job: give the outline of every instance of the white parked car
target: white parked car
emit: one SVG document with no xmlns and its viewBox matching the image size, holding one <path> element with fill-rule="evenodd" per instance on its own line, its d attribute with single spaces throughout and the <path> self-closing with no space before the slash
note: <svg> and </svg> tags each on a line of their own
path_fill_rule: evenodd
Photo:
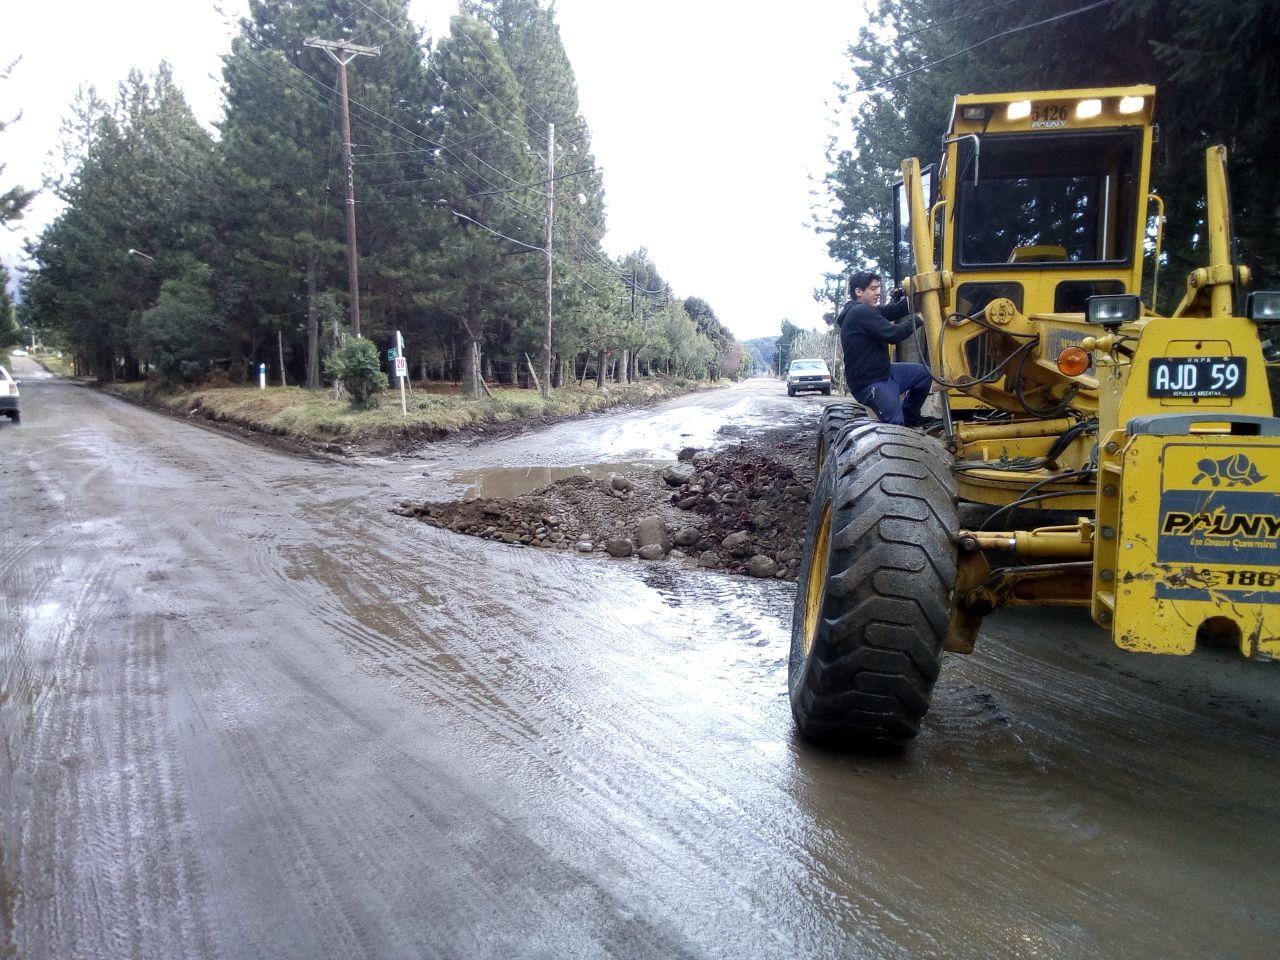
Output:
<svg viewBox="0 0 1280 960">
<path fill-rule="evenodd" d="M 805 390 L 818 390 L 827 395 L 831 395 L 832 385 L 832 376 L 825 360 L 820 359 L 797 359 L 792 361 L 788 369 L 787 382 L 788 396 L 795 396 L 797 392 Z"/>
<path fill-rule="evenodd" d="M 7 415 L 15 425 L 20 422 L 20 408 L 18 382 L 14 380 L 6 369 L 0 365 L 0 415 Z"/>
</svg>

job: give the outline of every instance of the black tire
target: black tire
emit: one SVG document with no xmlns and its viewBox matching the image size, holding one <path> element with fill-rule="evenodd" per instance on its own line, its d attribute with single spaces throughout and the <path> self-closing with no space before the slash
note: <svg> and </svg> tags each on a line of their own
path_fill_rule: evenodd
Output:
<svg viewBox="0 0 1280 960">
<path fill-rule="evenodd" d="M 20 411 L 14 411 L 9 414 L 12 423 L 16 425 L 20 424 L 21 420 Z"/>
<path fill-rule="evenodd" d="M 819 428 L 815 461 L 819 470 L 823 464 L 827 451 L 847 425 L 866 420 L 865 410 L 859 405 L 854 403 L 834 403 L 824 406 Z"/>
<path fill-rule="evenodd" d="M 789 387 L 787 393 L 789 397 L 793 397 L 797 394 L 794 389 Z"/>
<path fill-rule="evenodd" d="M 848 427 L 833 444 L 817 480 L 811 501 L 805 555 L 800 566 L 789 663 L 789 692 L 794 719 L 801 735 L 815 742 L 867 750 L 897 750 L 917 735 L 938 675 L 956 573 L 956 488 L 945 450 L 935 440 L 903 427 L 870 421 Z"/>
<path fill-rule="evenodd" d="M 831 388 L 827 387 L 822 390 L 823 395 L 827 396 L 831 396 Z"/>
</svg>

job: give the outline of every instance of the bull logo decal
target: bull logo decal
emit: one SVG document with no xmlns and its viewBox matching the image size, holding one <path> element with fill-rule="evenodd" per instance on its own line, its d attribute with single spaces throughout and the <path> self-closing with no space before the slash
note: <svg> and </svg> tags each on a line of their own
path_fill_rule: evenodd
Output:
<svg viewBox="0 0 1280 960">
<path fill-rule="evenodd" d="M 1257 467 L 1244 454 L 1236 453 L 1221 460 L 1201 459 L 1197 464 L 1199 471 L 1191 482 L 1198 485 L 1203 479 L 1208 479 L 1213 487 L 1219 487 L 1224 480 L 1228 487 L 1251 486 L 1265 479 L 1259 472 Z"/>
</svg>

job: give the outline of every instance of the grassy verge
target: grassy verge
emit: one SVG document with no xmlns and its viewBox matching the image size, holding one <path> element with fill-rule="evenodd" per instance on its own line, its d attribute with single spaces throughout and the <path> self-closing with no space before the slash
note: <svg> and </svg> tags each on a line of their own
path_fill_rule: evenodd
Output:
<svg viewBox="0 0 1280 960">
<path fill-rule="evenodd" d="M 353 410 L 347 400 L 335 400 L 331 391 L 312 392 L 296 387 L 259 389 L 252 387 L 230 387 L 163 390 L 148 383 L 115 384 L 107 389 L 127 398 L 155 404 L 176 413 L 195 415 L 316 446 L 335 444 L 393 446 L 440 438 L 456 432 L 491 425 L 564 419 L 624 404 L 646 403 L 688 392 L 706 384 L 657 378 L 630 385 L 610 385 L 606 391 L 572 386 L 555 390 L 546 401 L 534 390 L 494 389 L 492 398 L 472 399 L 456 394 L 415 389 L 408 397 L 408 415 L 401 414 L 397 392 L 384 393 L 376 409 Z"/>
<path fill-rule="evenodd" d="M 65 377 L 70 377 L 74 375 L 73 365 L 70 357 L 61 355 L 53 351 L 42 350 L 29 355 L 36 361 L 56 376 Z"/>
</svg>

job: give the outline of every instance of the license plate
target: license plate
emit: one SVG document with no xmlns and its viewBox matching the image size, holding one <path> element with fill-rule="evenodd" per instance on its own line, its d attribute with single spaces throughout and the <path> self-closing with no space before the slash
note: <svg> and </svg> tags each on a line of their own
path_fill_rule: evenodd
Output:
<svg viewBox="0 0 1280 960">
<path fill-rule="evenodd" d="M 1243 396 L 1245 389 L 1246 358 L 1237 356 L 1225 357 L 1189 357 L 1152 359 L 1149 366 L 1149 396 L 1176 398 L 1233 398 Z"/>
</svg>

